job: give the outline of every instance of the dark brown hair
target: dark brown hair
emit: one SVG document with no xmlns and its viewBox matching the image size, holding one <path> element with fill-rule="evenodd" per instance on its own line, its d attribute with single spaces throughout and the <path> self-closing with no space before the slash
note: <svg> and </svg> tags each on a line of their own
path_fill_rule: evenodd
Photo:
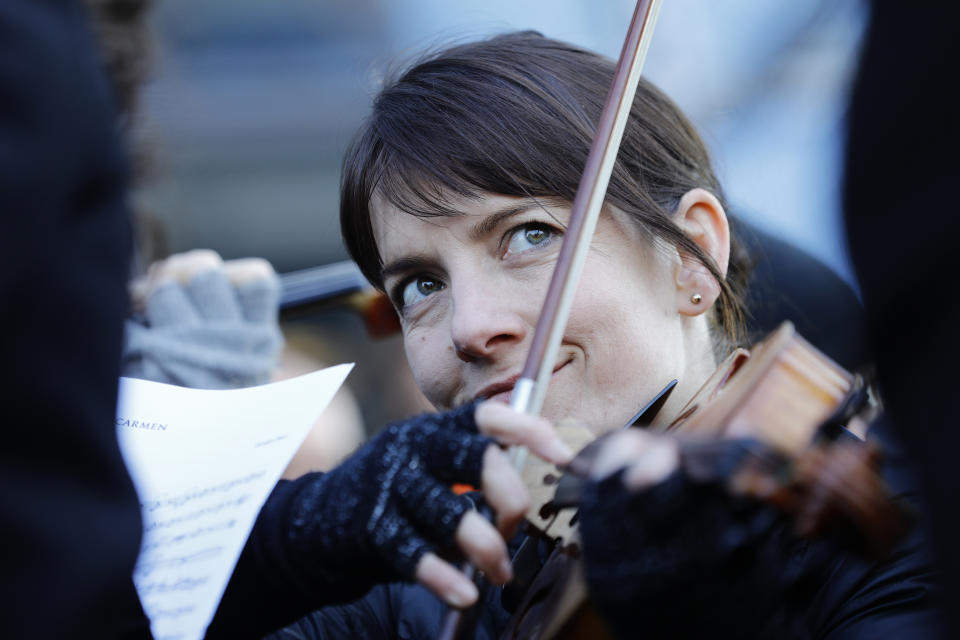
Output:
<svg viewBox="0 0 960 640">
<path fill-rule="evenodd" d="M 573 200 L 614 71 L 613 62 L 596 54 L 528 31 L 503 35 L 458 46 L 427 56 L 383 88 L 345 157 L 341 186 L 341 225 L 347 249 L 370 281 L 380 288 L 382 260 L 372 234 L 370 203 L 375 194 L 413 216 L 460 215 L 448 205 L 449 196 L 478 197 L 486 192 L 510 196 Z M 641 79 L 605 200 L 628 214 L 649 237 L 665 241 L 704 264 L 721 285 L 713 323 L 714 341 L 721 352 L 740 338 L 742 322 L 743 254 L 736 246 L 731 248 L 731 263 L 726 280 L 709 257 L 671 219 L 684 193 L 702 186 L 724 203 L 722 189 L 714 174 L 704 145 L 691 123 L 670 100 L 650 83 Z"/>
</svg>

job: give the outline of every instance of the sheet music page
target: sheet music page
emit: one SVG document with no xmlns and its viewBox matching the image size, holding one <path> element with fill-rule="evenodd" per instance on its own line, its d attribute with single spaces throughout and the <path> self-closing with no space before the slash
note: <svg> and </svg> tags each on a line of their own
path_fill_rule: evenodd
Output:
<svg viewBox="0 0 960 640">
<path fill-rule="evenodd" d="M 287 465 L 354 365 L 344 364 L 265 386 L 233 390 L 199 390 L 121 377 L 116 422 L 119 443 L 139 496 L 144 524 L 144 536 L 133 579 L 157 640 L 203 638 L 259 510 Z"/>
</svg>

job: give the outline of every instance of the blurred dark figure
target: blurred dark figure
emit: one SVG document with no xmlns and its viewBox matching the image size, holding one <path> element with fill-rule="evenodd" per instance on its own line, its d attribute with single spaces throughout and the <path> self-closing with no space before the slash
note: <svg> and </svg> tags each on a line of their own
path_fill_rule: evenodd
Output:
<svg viewBox="0 0 960 640">
<path fill-rule="evenodd" d="M 863 309 L 851 287 L 825 264 L 784 240 L 763 232 L 738 218 L 731 221 L 751 264 L 747 290 L 746 344 L 754 344 L 772 332 L 784 321 L 790 320 L 802 336 L 849 371 L 859 372 L 869 368 L 870 358 L 863 333 L 865 321 Z"/>
<path fill-rule="evenodd" d="M 99 55 L 112 90 L 117 112 L 123 127 L 129 129 L 136 112 L 139 88 L 145 80 L 149 67 L 151 38 L 147 28 L 146 17 L 152 3 L 148 0 L 84 0 Z"/>
<path fill-rule="evenodd" d="M 135 140 L 131 133 L 137 123 L 139 115 L 140 89 L 146 80 L 151 67 L 153 40 L 147 24 L 147 18 L 153 6 L 152 0 L 83 0 L 82 4 L 86 7 L 97 53 L 111 90 L 116 109 L 116 119 L 132 170 L 132 182 L 135 186 L 150 176 L 155 164 L 154 148 L 143 140 Z M 151 263 L 169 255 L 169 240 L 163 224 L 152 212 L 139 207 L 133 211 L 134 254 L 132 260 L 133 275 L 142 275 Z"/>
<path fill-rule="evenodd" d="M 0 636 L 7 638 L 149 637 L 149 630 L 133 585 L 132 573 L 139 547 L 141 524 L 137 499 L 117 447 L 114 421 L 122 321 L 127 309 L 126 282 L 131 244 L 130 225 L 124 199 L 126 167 L 117 137 L 112 93 L 104 80 L 88 33 L 84 8 L 73 1 L 8 0 L 0 4 L 0 194 L 4 223 L 0 239 L 0 317 L 3 323 L 0 344 L 3 444 L 0 448 L 0 595 Z"/>
<path fill-rule="evenodd" d="M 960 522 L 954 513 L 958 483 L 956 458 L 960 445 L 955 402 L 957 373 L 953 369 L 960 361 L 960 307 L 955 290 L 960 219 L 956 211 L 956 190 L 960 183 L 960 124 L 955 100 L 951 97 L 960 58 L 960 5 L 952 2 L 916 3 L 875 0 L 850 113 L 844 202 L 851 253 L 861 286 L 882 388 L 888 409 L 914 461 L 929 503 L 930 519 L 946 587 L 946 610 L 952 618 L 953 638 L 960 636 L 960 546 Z"/>
</svg>

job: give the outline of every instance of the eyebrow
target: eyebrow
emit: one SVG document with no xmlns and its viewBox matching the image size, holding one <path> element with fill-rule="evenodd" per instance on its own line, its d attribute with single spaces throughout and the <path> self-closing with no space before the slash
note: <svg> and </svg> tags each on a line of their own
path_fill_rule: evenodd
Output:
<svg viewBox="0 0 960 640">
<path fill-rule="evenodd" d="M 391 262 L 383 267 L 381 271 L 381 280 L 384 281 L 390 277 L 400 274 L 416 270 L 420 270 L 432 267 L 434 262 L 422 256 L 407 256 Z"/>
<path fill-rule="evenodd" d="M 496 227 L 506 219 L 526 212 L 533 208 L 543 206 L 534 201 L 526 201 L 515 205 L 510 205 L 497 210 L 490 214 L 473 226 L 469 233 L 469 237 L 473 240 L 479 240 L 491 233 Z"/>
<path fill-rule="evenodd" d="M 526 212 L 534 208 L 541 208 L 544 204 L 533 200 L 529 200 L 513 205 L 508 205 L 489 214 L 471 228 L 469 232 L 469 237 L 474 240 L 481 239 L 490 233 L 506 219 Z M 380 271 L 381 281 L 400 274 L 427 269 L 434 266 L 434 262 L 426 257 L 413 255 L 400 258 L 385 265 Z"/>
</svg>

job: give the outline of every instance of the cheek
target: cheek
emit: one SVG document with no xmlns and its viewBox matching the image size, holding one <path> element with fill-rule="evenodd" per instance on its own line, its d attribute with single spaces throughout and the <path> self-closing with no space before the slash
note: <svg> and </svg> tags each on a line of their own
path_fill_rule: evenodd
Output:
<svg viewBox="0 0 960 640">
<path fill-rule="evenodd" d="M 568 329 L 569 337 L 583 346 L 586 360 L 587 374 L 596 386 L 595 391 L 604 397 L 613 396 L 632 388 L 650 378 L 651 384 L 670 374 L 677 358 L 675 351 L 675 321 L 665 303 L 666 293 L 654 290 L 643 278 L 622 267 L 617 270 L 608 270 L 604 273 L 595 273 L 595 287 L 581 287 L 576 297 Z M 591 275 L 585 270 L 585 276 Z"/>
<path fill-rule="evenodd" d="M 404 345 L 407 359 L 417 385 L 428 400 L 439 410 L 447 410 L 445 399 L 452 397 L 452 391 L 456 385 L 455 355 L 451 348 L 444 348 L 430 330 L 414 330 L 404 333 Z"/>
<path fill-rule="evenodd" d="M 598 314 L 589 330 L 591 334 L 585 345 L 588 370 L 599 388 L 612 391 L 619 389 L 624 385 L 633 385 L 638 376 L 642 376 L 650 371 L 651 365 L 657 361 L 659 354 L 652 351 L 645 329 L 636 317 L 631 317 L 628 311 L 622 307 L 611 307 L 603 314 Z"/>
</svg>

